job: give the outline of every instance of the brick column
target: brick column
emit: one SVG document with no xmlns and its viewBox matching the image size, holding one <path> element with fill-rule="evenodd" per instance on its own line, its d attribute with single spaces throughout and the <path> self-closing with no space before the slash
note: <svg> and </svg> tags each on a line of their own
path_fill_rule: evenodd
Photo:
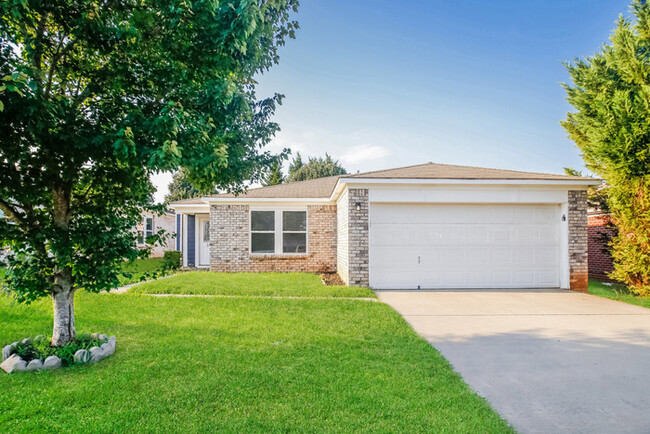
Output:
<svg viewBox="0 0 650 434">
<path fill-rule="evenodd" d="M 569 270 L 570 289 L 576 291 L 587 292 L 588 288 L 588 249 L 587 192 L 582 190 L 570 190 L 568 193 L 568 226 Z"/>
<path fill-rule="evenodd" d="M 249 229 L 249 205 L 212 205 L 210 213 L 210 271 L 231 272 L 248 271 Z"/>
<path fill-rule="evenodd" d="M 354 188 L 348 189 L 348 284 L 351 286 L 369 286 L 369 282 L 368 257 L 369 253 L 368 216 L 369 210 L 368 193 L 368 189 Z M 360 207 L 357 211 L 357 203 Z"/>
</svg>

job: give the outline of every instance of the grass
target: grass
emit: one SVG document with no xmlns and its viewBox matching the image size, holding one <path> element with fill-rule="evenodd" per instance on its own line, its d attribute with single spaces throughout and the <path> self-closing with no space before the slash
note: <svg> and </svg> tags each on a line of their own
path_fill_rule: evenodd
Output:
<svg viewBox="0 0 650 434">
<path fill-rule="evenodd" d="M 161 270 L 163 265 L 163 258 L 147 258 L 145 259 L 139 259 L 131 263 L 127 263 L 121 268 L 124 272 L 132 274 L 130 278 L 123 276 L 119 277 L 121 285 L 125 285 L 140 282 L 146 275 L 146 273 L 152 273 Z"/>
<path fill-rule="evenodd" d="M 134 293 L 145 294 L 189 294 L 212 295 L 238 295 L 281 296 L 334 297 L 376 297 L 370 289 L 361 287 L 329 286 L 323 285 L 319 275 L 303 273 L 228 273 L 206 272 L 188 272 L 165 279 L 143 283 L 134 287 L 130 291 Z"/>
<path fill-rule="evenodd" d="M 125 285 L 140 282 L 146 275 L 146 273 L 150 273 L 161 270 L 163 265 L 163 258 L 148 258 L 146 259 L 138 259 L 131 263 L 125 263 L 122 269 L 123 271 L 131 274 L 131 277 L 119 276 L 120 285 Z M 0 267 L 0 280 L 4 279 L 5 272 L 4 268 Z"/>
<path fill-rule="evenodd" d="M 647 308 L 650 308 L 650 297 L 642 297 L 632 294 L 624 285 L 616 284 L 608 285 L 602 282 L 590 278 L 589 283 L 588 292 L 591 294 L 640 306 Z"/>
<path fill-rule="evenodd" d="M 241 432 L 331 431 L 406 432 L 508 432 L 512 430 L 486 402 L 472 391 L 433 347 L 419 337 L 395 311 L 383 303 L 355 300 L 330 299 L 160 298 L 129 294 L 90 294 L 80 291 L 75 299 L 77 330 L 117 335 L 117 351 L 113 356 L 94 365 L 70 367 L 56 371 L 0 375 L 0 431 L 25 432 L 39 431 L 76 432 L 146 431 L 197 432 L 210 431 Z M 30 305 L 13 305 L 8 297 L 0 297 L 0 345 L 37 334 L 51 334 L 51 303 L 46 299 Z"/>
</svg>

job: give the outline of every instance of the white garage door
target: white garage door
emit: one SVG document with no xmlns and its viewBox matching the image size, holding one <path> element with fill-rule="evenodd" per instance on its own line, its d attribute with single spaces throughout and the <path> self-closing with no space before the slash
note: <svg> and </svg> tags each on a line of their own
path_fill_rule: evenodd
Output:
<svg viewBox="0 0 650 434">
<path fill-rule="evenodd" d="M 560 287 L 560 226 L 561 214 L 559 205 L 478 205 L 372 204 L 370 208 L 369 249 L 369 277 L 371 287 L 379 289 L 478 288 L 528 288 Z"/>
</svg>

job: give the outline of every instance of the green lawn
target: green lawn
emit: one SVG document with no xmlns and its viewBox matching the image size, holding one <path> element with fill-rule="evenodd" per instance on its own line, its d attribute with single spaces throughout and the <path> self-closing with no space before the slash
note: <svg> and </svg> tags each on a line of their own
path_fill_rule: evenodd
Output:
<svg viewBox="0 0 650 434">
<path fill-rule="evenodd" d="M 72 367 L 56 371 L 0 375 L 0 432 L 71 431 L 107 432 L 112 431 L 198 432 L 209 431 L 240 432 L 333 431 L 406 432 L 510 432 L 510 428 L 484 400 L 472 392 L 437 351 L 417 335 L 395 311 L 383 303 L 358 300 L 332 299 L 162 298 L 131 294 L 88 294 L 80 291 L 75 299 L 77 331 L 101 332 L 117 336 L 117 353 L 96 365 Z M 45 299 L 28 306 L 13 304 L 9 298 L 0 296 L 0 346 L 28 336 L 51 333 L 51 302 Z M 289 275 L 277 293 L 283 294 L 297 277 Z M 243 275 L 241 288 L 254 281 Z"/>
<path fill-rule="evenodd" d="M 131 263 L 127 263 L 122 267 L 123 271 L 133 275 L 129 278 L 120 275 L 120 283 L 123 285 L 140 282 L 143 277 L 146 273 L 150 273 L 161 270 L 163 265 L 163 258 L 148 258 L 146 259 L 140 259 Z"/>
<path fill-rule="evenodd" d="M 206 272 L 187 272 L 165 279 L 143 283 L 134 287 L 130 291 L 134 293 L 165 294 L 235 295 L 286 296 L 334 297 L 375 297 L 374 293 L 368 288 L 323 285 L 319 275 L 302 273 L 228 273 Z"/>
<path fill-rule="evenodd" d="M 608 285 L 590 278 L 588 291 L 591 294 L 616 300 L 648 308 L 650 308 L 650 297 L 640 297 L 633 294 L 623 285 L 618 284 Z"/>
<path fill-rule="evenodd" d="M 163 258 L 148 258 L 146 259 L 140 259 L 130 263 L 125 263 L 122 271 L 133 274 L 130 278 L 123 276 L 119 276 L 120 283 L 123 285 L 140 282 L 145 273 L 149 273 L 161 270 L 163 265 Z M 0 280 L 4 278 L 5 272 L 4 268 L 0 267 Z"/>
</svg>

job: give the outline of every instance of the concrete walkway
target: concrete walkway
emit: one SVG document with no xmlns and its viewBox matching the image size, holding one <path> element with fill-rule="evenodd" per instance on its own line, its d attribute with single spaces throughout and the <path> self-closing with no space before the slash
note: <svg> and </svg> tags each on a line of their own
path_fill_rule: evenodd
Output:
<svg viewBox="0 0 650 434">
<path fill-rule="evenodd" d="M 377 291 L 380 300 L 394 307 L 415 329 L 444 355 L 470 386 L 489 401 L 496 410 L 520 432 L 650 433 L 650 310 L 594 296 L 561 290 L 502 290 L 458 291 Z"/>
</svg>

